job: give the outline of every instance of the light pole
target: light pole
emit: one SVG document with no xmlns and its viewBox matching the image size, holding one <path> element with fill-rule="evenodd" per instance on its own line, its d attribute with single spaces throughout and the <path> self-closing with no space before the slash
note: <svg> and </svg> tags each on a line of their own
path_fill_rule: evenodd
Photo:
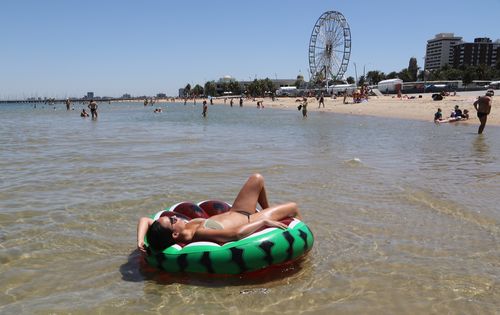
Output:
<svg viewBox="0 0 500 315">
<path fill-rule="evenodd" d="M 424 70 L 423 77 L 424 75 L 424 87 L 423 91 L 424 89 L 423 93 L 425 93 L 426 89 L 426 82 L 428 78 L 429 72 L 428 70 Z"/>
<path fill-rule="evenodd" d="M 357 69 L 355 61 L 353 64 L 354 64 L 355 70 L 355 80 L 356 88 L 358 83 Z"/>
<path fill-rule="evenodd" d="M 423 57 L 424 61 L 423 79 L 424 79 L 423 93 L 425 93 L 426 86 L 426 82 L 428 74 L 428 70 L 425 69 L 426 60 L 426 56 Z"/>
<path fill-rule="evenodd" d="M 326 93 L 328 93 L 328 71 L 329 73 L 328 68 L 329 67 L 325 67 L 325 71 L 326 87 Z"/>
</svg>

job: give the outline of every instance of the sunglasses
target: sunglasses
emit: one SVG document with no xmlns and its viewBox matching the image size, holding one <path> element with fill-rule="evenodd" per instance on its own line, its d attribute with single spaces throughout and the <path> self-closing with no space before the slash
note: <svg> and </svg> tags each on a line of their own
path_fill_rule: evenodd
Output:
<svg viewBox="0 0 500 315">
<path fill-rule="evenodd" d="M 172 226 L 177 222 L 178 218 L 176 216 L 172 216 L 168 218 L 170 219 L 169 220 Z"/>
</svg>

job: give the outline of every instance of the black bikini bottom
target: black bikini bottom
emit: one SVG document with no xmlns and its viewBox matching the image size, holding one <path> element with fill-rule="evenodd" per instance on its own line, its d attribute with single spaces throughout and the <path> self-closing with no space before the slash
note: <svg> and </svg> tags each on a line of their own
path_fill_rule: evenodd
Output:
<svg viewBox="0 0 500 315">
<path fill-rule="evenodd" d="M 248 220 L 249 223 L 250 221 L 250 219 L 251 213 L 247 212 L 248 211 L 238 210 L 234 210 L 234 212 L 236 212 L 246 216 Z"/>
</svg>

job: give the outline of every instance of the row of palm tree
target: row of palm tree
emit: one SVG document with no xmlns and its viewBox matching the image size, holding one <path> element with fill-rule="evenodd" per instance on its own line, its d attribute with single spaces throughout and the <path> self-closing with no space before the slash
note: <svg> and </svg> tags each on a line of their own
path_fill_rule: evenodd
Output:
<svg viewBox="0 0 500 315">
<path fill-rule="evenodd" d="M 405 68 L 398 72 L 393 71 L 387 74 L 377 70 L 373 71 L 369 71 L 366 75 L 359 78 L 359 84 L 367 83 L 370 84 L 376 84 L 380 81 L 387 79 L 392 79 L 397 78 L 401 79 L 405 82 L 414 82 L 418 80 L 423 81 L 444 81 L 461 80 L 465 86 L 473 82 L 473 80 L 478 80 L 491 81 L 500 79 L 500 59 L 493 68 L 483 64 L 477 65 L 461 66 L 456 68 L 446 65 L 439 69 L 431 71 L 425 71 L 416 66 L 416 61 L 413 65 L 413 63 L 411 58 L 409 67 Z"/>
<path fill-rule="evenodd" d="M 227 82 L 216 83 L 215 81 L 207 81 L 203 87 L 197 83 L 192 89 L 191 84 L 187 84 L 184 89 L 184 97 L 216 96 L 231 95 L 239 95 L 243 94 L 254 97 L 263 96 L 267 94 L 272 94 L 275 92 L 276 88 L 275 84 L 268 78 L 258 80 L 256 79 L 249 84 L 243 84 L 240 82 L 234 80 Z"/>
</svg>

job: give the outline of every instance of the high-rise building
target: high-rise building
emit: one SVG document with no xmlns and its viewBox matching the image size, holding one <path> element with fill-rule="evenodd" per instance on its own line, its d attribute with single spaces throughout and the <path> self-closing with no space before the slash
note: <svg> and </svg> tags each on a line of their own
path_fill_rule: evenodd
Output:
<svg viewBox="0 0 500 315">
<path fill-rule="evenodd" d="M 458 67 L 464 65 L 469 65 L 476 66 L 482 64 L 491 67 L 495 66 L 500 57 L 500 40 L 493 42 L 488 38 L 475 38 L 473 43 L 461 43 L 454 46 L 454 55 L 453 66 Z"/>
<path fill-rule="evenodd" d="M 445 65 L 453 65 L 454 61 L 453 56 L 454 50 L 454 46 L 462 42 L 462 37 L 455 37 L 453 33 L 438 33 L 434 38 L 427 41 L 427 45 L 426 52 L 424 70 L 434 70 L 439 69 Z"/>
</svg>

